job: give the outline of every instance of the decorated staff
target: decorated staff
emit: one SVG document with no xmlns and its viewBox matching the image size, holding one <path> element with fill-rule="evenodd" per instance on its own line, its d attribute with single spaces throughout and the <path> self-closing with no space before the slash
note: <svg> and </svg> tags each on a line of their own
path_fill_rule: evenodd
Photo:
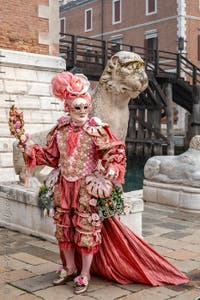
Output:
<svg viewBox="0 0 200 300">
<path fill-rule="evenodd" d="M 10 130 L 11 135 L 12 135 L 19 141 L 18 145 L 22 148 L 24 148 L 26 147 L 26 143 L 28 139 L 29 138 L 27 134 L 25 134 L 23 112 L 19 111 L 15 106 L 16 105 L 12 105 L 10 109 L 9 116 L 9 122 L 8 122 Z M 29 168 L 26 166 L 25 183 L 26 188 L 28 185 L 28 178 Z M 23 156 L 25 163 L 26 164 L 26 155 L 23 151 Z"/>
</svg>

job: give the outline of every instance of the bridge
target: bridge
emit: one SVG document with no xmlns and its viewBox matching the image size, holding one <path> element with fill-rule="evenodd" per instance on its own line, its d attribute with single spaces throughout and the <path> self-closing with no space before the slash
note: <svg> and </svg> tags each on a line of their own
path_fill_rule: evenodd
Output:
<svg viewBox="0 0 200 300">
<path fill-rule="evenodd" d="M 154 50 L 132 45 L 122 44 L 116 44 L 110 41 L 99 40 L 82 36 L 60 33 L 60 54 L 66 61 L 66 69 L 71 71 L 84 73 L 90 80 L 98 81 L 105 67 L 108 60 L 112 55 L 121 50 L 135 52 L 139 54 L 144 60 L 146 70 L 149 80 L 149 87 L 136 99 L 132 99 L 129 104 L 130 113 L 129 126 L 126 142 L 136 154 L 141 155 L 150 156 L 153 154 L 163 154 L 166 148 L 167 154 L 173 154 L 174 146 L 173 123 L 174 123 L 173 102 L 182 107 L 189 113 L 189 130 L 188 139 L 197 134 L 200 134 L 200 69 L 185 57 L 179 53 L 170 52 L 157 49 Z M 166 135 L 162 134 L 161 127 L 162 122 L 166 124 Z"/>
</svg>

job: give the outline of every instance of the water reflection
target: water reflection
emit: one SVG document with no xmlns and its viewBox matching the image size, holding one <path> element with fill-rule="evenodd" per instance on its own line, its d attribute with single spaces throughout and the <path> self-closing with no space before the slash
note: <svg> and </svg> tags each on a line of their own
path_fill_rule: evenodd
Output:
<svg viewBox="0 0 200 300">
<path fill-rule="evenodd" d="M 125 192 L 127 192 L 135 190 L 142 189 L 143 184 L 144 172 L 144 166 L 147 160 L 148 159 L 143 158 L 139 158 L 135 155 L 131 155 L 130 157 L 127 157 L 127 167 L 125 179 L 125 183 L 123 187 Z"/>
</svg>

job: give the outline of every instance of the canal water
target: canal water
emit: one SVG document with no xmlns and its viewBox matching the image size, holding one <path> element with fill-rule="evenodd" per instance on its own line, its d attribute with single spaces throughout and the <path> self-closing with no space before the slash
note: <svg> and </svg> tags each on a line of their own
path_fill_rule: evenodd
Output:
<svg viewBox="0 0 200 300">
<path fill-rule="evenodd" d="M 142 189 L 143 184 L 144 172 L 144 166 L 147 160 L 148 159 L 143 158 L 139 158 L 135 155 L 131 155 L 130 158 L 128 155 L 127 160 L 127 165 L 125 179 L 125 183 L 123 187 L 125 193 L 126 192 L 127 192 L 135 190 Z"/>
</svg>

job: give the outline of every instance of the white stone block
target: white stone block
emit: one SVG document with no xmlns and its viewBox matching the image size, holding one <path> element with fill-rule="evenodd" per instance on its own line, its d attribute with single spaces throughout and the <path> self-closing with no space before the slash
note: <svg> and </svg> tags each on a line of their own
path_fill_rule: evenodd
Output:
<svg viewBox="0 0 200 300">
<path fill-rule="evenodd" d="M 19 96 L 15 95 L 12 95 L 14 94 L 10 95 L 5 93 L 2 93 L 0 96 L 1 100 L 0 103 L 0 107 L 2 108 L 7 107 L 5 108 L 10 108 L 11 105 L 14 104 L 17 106 L 18 106 L 17 97 Z M 14 102 L 4 101 L 6 100 L 11 100 Z"/>
<path fill-rule="evenodd" d="M 200 212 L 200 188 L 191 187 L 182 185 L 174 184 L 168 184 L 152 181 L 144 180 L 143 193 L 143 197 L 144 201 L 156 202 L 156 203 L 174 206 L 179 208 L 182 209 L 190 211 Z M 153 201 L 149 196 L 151 192 L 157 193 L 157 197 L 156 201 Z"/>
<path fill-rule="evenodd" d="M 53 123 L 53 119 L 52 112 L 50 111 L 41 111 L 43 110 L 38 111 L 34 110 L 36 111 L 31 111 L 30 114 L 30 122 L 33 123 L 43 123 L 43 124 L 47 123 L 47 124 L 51 123 L 51 124 Z"/>
<path fill-rule="evenodd" d="M 10 137 L 11 136 L 10 133 L 9 126 L 8 128 L 7 124 L 3 123 L 1 124 L 0 122 L 0 136 L 3 137 Z"/>
<path fill-rule="evenodd" d="M 143 199 L 144 201 L 157 202 L 157 188 L 149 186 L 144 185 L 143 188 Z"/>
<path fill-rule="evenodd" d="M 0 78 L 5 79 L 10 79 L 15 80 L 16 78 L 15 73 L 15 69 L 12 67 L 3 66 L 0 68 L 0 72 L 1 71 L 4 73 L 0 73 Z"/>
<path fill-rule="evenodd" d="M 35 70 L 28 69 L 22 68 L 16 68 L 16 70 L 15 71 L 17 80 L 32 81 L 37 81 L 37 75 Z"/>
<path fill-rule="evenodd" d="M 38 36 L 39 44 L 50 45 L 50 37 L 48 32 L 44 31 L 45 32 L 39 32 L 39 38 Z"/>
<path fill-rule="evenodd" d="M 39 5 L 38 8 L 38 16 L 41 18 L 49 19 L 49 6 L 43 5 Z"/>
<path fill-rule="evenodd" d="M 49 71 L 37 71 L 37 74 L 38 82 L 52 83 L 51 82 L 52 79 L 55 75 L 56 74 Z"/>
<path fill-rule="evenodd" d="M 170 205 L 178 207 L 179 205 L 179 191 L 170 190 L 166 189 L 162 189 L 158 188 L 157 191 L 157 199 L 159 199 L 159 203 L 164 204 Z"/>
<path fill-rule="evenodd" d="M 5 91 L 4 88 L 3 80 L 1 78 L 0 81 L 0 92 L 3 93 Z"/>
<path fill-rule="evenodd" d="M 8 122 L 9 114 L 8 109 L 4 108 L 0 108 L 0 121 L 3 122 L 7 123 Z"/>
<path fill-rule="evenodd" d="M 43 109 L 53 110 L 62 111 L 62 112 L 64 111 L 63 102 L 56 98 L 52 97 L 40 97 L 40 108 Z"/>
<path fill-rule="evenodd" d="M 50 70 L 54 72 L 61 72 L 61 71 L 66 69 L 66 63 L 64 59 L 59 57 L 46 55 L 37 54 L 25 52 L 16 51 L 4 49 L 1 49 L 1 55 L 5 56 L 3 61 L 1 61 L 1 65 L 4 66 L 4 65 L 14 67 L 23 67 L 28 69 L 32 68 L 33 69 L 48 70 L 46 71 Z"/>
<path fill-rule="evenodd" d="M 128 227 L 132 230 L 134 231 L 134 233 L 140 236 L 142 236 L 142 213 L 140 212 L 138 213 L 130 214 L 126 215 L 122 215 L 120 216 L 120 220 Z"/>
<path fill-rule="evenodd" d="M 0 182 L 13 182 L 11 181 L 15 182 L 19 180 L 18 175 L 15 174 L 15 172 L 14 168 L 0 168 Z"/>
<path fill-rule="evenodd" d="M 52 117 L 53 123 L 57 123 L 57 120 L 64 115 L 62 111 L 52 111 Z"/>
<path fill-rule="evenodd" d="M 5 92 L 13 94 L 26 94 L 27 92 L 27 83 L 22 81 L 15 81 L 9 80 L 5 80 Z"/>
<path fill-rule="evenodd" d="M 49 130 L 56 124 L 33 124 L 35 125 L 31 124 L 26 124 L 26 132 L 30 134 L 35 133 L 41 132 L 42 131 Z"/>
<path fill-rule="evenodd" d="M 180 193 L 180 207 L 184 209 L 195 210 L 199 210 L 200 213 L 200 188 L 197 195 L 196 191 L 195 189 L 194 193 L 190 192 L 184 192 Z"/>
<path fill-rule="evenodd" d="M 3 152 L 1 153 L 0 154 L 0 168 L 5 167 L 13 167 L 13 153 L 8 153 L 10 152 L 5 153 Z"/>
<path fill-rule="evenodd" d="M 44 96 L 50 96 L 50 86 L 49 84 L 41 83 L 29 83 L 28 86 L 28 93 L 29 95 Z"/>
<path fill-rule="evenodd" d="M 24 188 L 24 187 L 19 185 L 14 189 L 14 185 L 10 184 L 10 187 L 6 185 L 0 185 L 0 225 L 17 230 L 24 233 L 36 235 L 50 240 L 55 240 L 53 235 L 54 231 L 54 225 L 52 219 L 43 217 L 40 210 L 37 205 L 37 194 Z"/>
<path fill-rule="evenodd" d="M 129 208 L 129 213 L 125 215 L 121 215 L 120 217 L 121 221 L 137 234 L 137 235 L 142 236 L 142 213 L 144 209 L 143 201 L 142 196 L 142 190 L 137 190 L 139 191 L 133 191 L 125 193 L 124 194 L 126 206 L 127 204 Z"/>
<path fill-rule="evenodd" d="M 0 137 L 0 152 L 12 152 L 13 147 L 12 146 L 12 145 L 15 140 L 15 138 L 6 138 Z"/>
<path fill-rule="evenodd" d="M 27 109 L 38 109 L 39 111 L 40 105 L 40 100 L 38 96 L 21 95 L 19 96 L 18 97 L 18 108 L 19 106 L 20 110 Z"/>
</svg>

